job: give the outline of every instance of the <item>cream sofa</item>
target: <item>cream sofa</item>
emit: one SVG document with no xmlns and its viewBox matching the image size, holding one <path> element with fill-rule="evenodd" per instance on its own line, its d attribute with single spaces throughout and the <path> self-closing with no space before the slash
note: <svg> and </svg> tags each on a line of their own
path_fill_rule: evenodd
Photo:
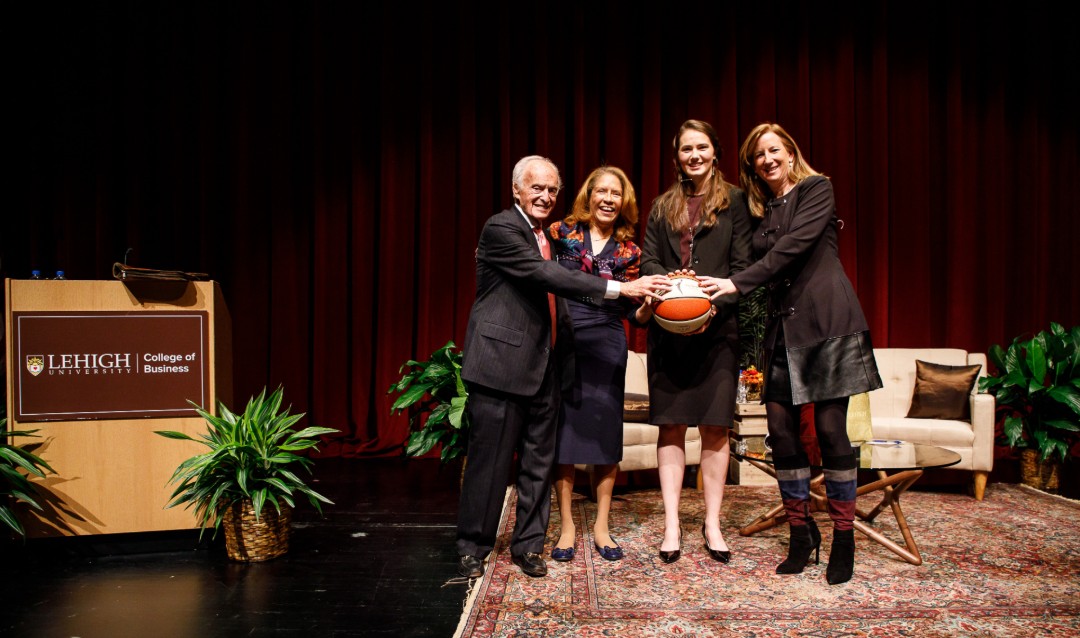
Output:
<svg viewBox="0 0 1080 638">
<path fill-rule="evenodd" d="M 873 350 L 884 387 L 869 393 L 870 412 L 873 436 L 880 439 L 896 439 L 942 447 L 960 453 L 961 462 L 947 469 L 972 470 L 974 478 L 974 495 L 977 500 L 983 500 L 988 475 L 993 466 L 993 453 L 995 400 L 990 394 L 977 394 L 977 384 L 970 397 L 971 421 L 907 418 L 915 386 L 916 360 L 947 365 L 983 365 L 979 377 L 986 375 L 986 355 L 957 349 L 917 349 L 885 348 Z"/>
</svg>

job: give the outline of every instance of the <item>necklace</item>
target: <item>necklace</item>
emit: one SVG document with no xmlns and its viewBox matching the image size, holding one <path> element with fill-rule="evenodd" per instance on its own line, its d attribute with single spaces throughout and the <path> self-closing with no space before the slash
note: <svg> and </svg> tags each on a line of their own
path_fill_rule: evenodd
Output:
<svg viewBox="0 0 1080 638">
<path fill-rule="evenodd" d="M 590 232 L 591 246 L 593 254 L 597 255 L 601 253 L 608 242 L 614 231 L 608 231 L 606 235 L 604 234 L 602 230 L 598 230 L 591 226 L 590 227 Z"/>
</svg>

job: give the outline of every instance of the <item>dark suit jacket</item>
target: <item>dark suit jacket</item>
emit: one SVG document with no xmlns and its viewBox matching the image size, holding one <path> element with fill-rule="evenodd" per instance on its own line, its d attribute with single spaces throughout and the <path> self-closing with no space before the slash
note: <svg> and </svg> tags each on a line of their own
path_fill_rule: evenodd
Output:
<svg viewBox="0 0 1080 638">
<path fill-rule="evenodd" d="M 582 272 L 570 271 L 541 256 L 534 233 L 522 213 L 515 207 L 492 216 L 482 230 L 476 253 L 476 298 L 470 315 L 463 352 L 463 380 L 524 397 L 538 393 L 552 350 L 548 292 L 595 304 L 602 303 L 606 289 L 606 281 Z M 560 326 L 566 315 L 564 304 L 560 304 Z M 568 344 L 570 340 L 562 337 L 560 344 Z"/>
</svg>

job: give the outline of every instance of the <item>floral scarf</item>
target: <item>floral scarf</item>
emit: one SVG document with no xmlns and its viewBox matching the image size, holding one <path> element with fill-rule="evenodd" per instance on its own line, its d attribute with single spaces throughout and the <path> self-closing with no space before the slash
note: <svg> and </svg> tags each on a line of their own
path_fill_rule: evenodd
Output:
<svg viewBox="0 0 1080 638">
<path fill-rule="evenodd" d="M 555 247 L 558 261 L 579 263 L 581 271 L 597 275 L 605 279 L 612 279 L 623 282 L 631 281 L 638 278 L 641 250 L 633 241 L 617 242 L 613 257 L 598 257 L 586 248 L 585 234 L 589 229 L 588 225 L 580 223 L 569 227 L 563 220 L 552 224 L 549 228 L 549 235 Z"/>
</svg>

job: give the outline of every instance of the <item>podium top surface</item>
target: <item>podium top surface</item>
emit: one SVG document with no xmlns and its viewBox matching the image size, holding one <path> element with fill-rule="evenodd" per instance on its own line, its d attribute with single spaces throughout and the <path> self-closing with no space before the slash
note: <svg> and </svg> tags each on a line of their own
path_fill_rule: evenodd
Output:
<svg viewBox="0 0 1080 638">
<path fill-rule="evenodd" d="M 122 282 L 115 280 L 38 280 L 6 279 L 5 283 L 7 308 L 9 312 L 82 310 L 93 311 L 134 311 L 172 309 L 191 310 L 212 310 L 215 304 L 220 303 L 220 287 L 216 282 L 162 281 L 143 280 Z"/>
</svg>

